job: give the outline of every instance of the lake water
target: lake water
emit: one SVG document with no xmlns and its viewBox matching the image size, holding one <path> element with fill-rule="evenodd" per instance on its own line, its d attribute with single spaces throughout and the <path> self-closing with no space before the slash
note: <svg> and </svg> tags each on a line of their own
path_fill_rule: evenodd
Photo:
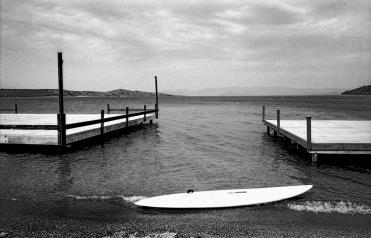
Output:
<svg viewBox="0 0 371 238">
<path fill-rule="evenodd" d="M 134 206 L 132 202 L 144 197 L 181 192 L 191 189 L 196 191 L 207 190 L 309 184 L 315 185 L 312 190 L 296 199 L 276 203 L 265 206 L 266 212 L 280 212 L 284 216 L 293 212 L 309 214 L 338 214 L 344 216 L 361 215 L 364 222 L 370 221 L 371 207 L 371 174 L 370 157 L 346 157 L 336 156 L 321 158 L 318 166 L 312 166 L 307 156 L 292 150 L 287 150 L 282 143 L 267 135 L 265 126 L 261 122 L 261 106 L 266 105 L 266 118 L 275 118 L 275 109 L 281 109 L 281 119 L 304 119 L 307 115 L 314 119 L 328 119 L 371 120 L 371 96 L 310 96 L 306 97 L 160 97 L 160 118 L 151 126 L 147 126 L 143 129 L 106 140 L 104 144 L 89 145 L 69 152 L 65 154 L 0 152 L 0 200 L 3 208 L 16 201 L 19 206 L 30 203 L 37 204 L 28 215 L 41 214 L 47 217 L 57 214 L 79 220 L 89 217 L 100 217 L 87 205 L 93 202 L 95 210 L 105 209 L 114 202 L 117 208 L 104 210 L 106 219 L 144 219 L 143 211 Z M 109 103 L 112 108 L 124 107 L 141 108 L 145 103 L 149 109 L 154 103 L 154 98 L 65 98 L 66 113 L 97 113 Z M 56 113 L 58 105 L 57 98 L 1 98 L 1 108 L 17 103 L 19 108 L 19 113 Z M 247 207 L 213 213 L 213 219 L 226 221 L 222 219 L 227 214 L 237 216 L 255 208 Z M 189 215 L 194 218 L 211 215 L 205 211 Z M 11 209 L 6 211 L 19 218 L 21 212 Z M 145 214 L 146 219 L 160 219 L 155 215 Z M 17 230 L 7 221 L 4 226 Z M 75 209 L 79 207 L 76 217 L 71 209 Z M 39 204 L 54 204 L 45 207 Z M 161 216 L 174 216 L 170 213 Z M 86 217 L 81 218 L 82 212 Z"/>
</svg>

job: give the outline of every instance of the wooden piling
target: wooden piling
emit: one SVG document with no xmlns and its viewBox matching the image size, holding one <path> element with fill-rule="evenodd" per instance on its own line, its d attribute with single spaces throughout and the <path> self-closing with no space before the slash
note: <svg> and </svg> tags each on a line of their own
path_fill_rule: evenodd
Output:
<svg viewBox="0 0 371 238">
<path fill-rule="evenodd" d="M 16 103 L 15 106 L 14 111 L 16 115 L 18 112 L 18 107 Z"/>
<path fill-rule="evenodd" d="M 58 143 L 61 147 L 66 145 L 66 127 L 65 129 L 66 123 L 66 115 L 64 114 L 63 89 L 63 63 L 62 52 L 58 52 L 57 54 L 58 66 L 58 80 L 59 100 L 59 113 L 57 117 L 58 125 Z"/>
<path fill-rule="evenodd" d="M 101 136 L 103 139 L 104 131 L 104 110 L 101 110 L 101 117 L 100 132 Z"/>
<path fill-rule="evenodd" d="M 318 154 L 316 153 L 311 153 L 311 159 L 312 165 L 316 165 L 318 160 Z"/>
<path fill-rule="evenodd" d="M 277 110 L 277 133 L 279 136 L 280 128 L 280 110 Z"/>
<path fill-rule="evenodd" d="M 312 139 L 311 130 L 312 132 L 311 127 L 311 117 L 306 117 L 306 126 L 307 142 L 307 148 L 309 151 L 312 147 L 312 141 L 311 137 Z"/>
<path fill-rule="evenodd" d="M 58 131 L 58 144 L 61 146 L 65 146 L 66 144 L 66 119 L 65 114 L 59 114 L 57 115 Z"/>
<path fill-rule="evenodd" d="M 144 114 L 143 121 L 146 122 L 146 105 L 144 105 Z"/>
<path fill-rule="evenodd" d="M 63 92 L 63 63 L 62 52 L 58 52 L 57 57 L 58 55 L 58 77 L 59 95 L 59 114 L 64 114 L 64 109 Z"/>
<path fill-rule="evenodd" d="M 155 86 L 156 100 L 155 109 L 156 111 L 155 116 L 156 114 L 156 119 L 158 119 L 158 89 L 157 80 L 157 76 L 154 76 L 155 80 Z"/>
<path fill-rule="evenodd" d="M 262 106 L 262 122 L 266 121 L 265 120 L 265 106 Z"/>
<path fill-rule="evenodd" d="M 126 127 L 128 127 L 129 123 L 128 124 L 129 118 L 129 107 L 126 107 Z"/>
<path fill-rule="evenodd" d="M 110 114 L 110 106 L 111 105 L 107 104 L 107 114 Z"/>
</svg>

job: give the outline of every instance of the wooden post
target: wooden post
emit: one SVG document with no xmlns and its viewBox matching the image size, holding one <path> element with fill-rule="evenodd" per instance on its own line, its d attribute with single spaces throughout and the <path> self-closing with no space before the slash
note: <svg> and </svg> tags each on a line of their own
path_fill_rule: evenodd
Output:
<svg viewBox="0 0 371 238">
<path fill-rule="evenodd" d="M 270 128 L 271 127 L 267 126 L 267 134 L 270 135 Z"/>
<path fill-rule="evenodd" d="M 277 110 L 277 132 L 279 136 L 280 128 L 280 110 Z"/>
<path fill-rule="evenodd" d="M 16 103 L 15 105 L 15 109 L 14 107 L 15 113 L 16 115 L 18 112 L 18 107 Z"/>
<path fill-rule="evenodd" d="M 307 125 L 307 129 L 306 127 L 307 133 L 307 148 L 308 150 L 312 149 L 312 137 L 311 133 L 312 135 L 311 126 L 311 117 L 306 117 Z"/>
<path fill-rule="evenodd" d="M 103 140 L 104 130 L 104 120 L 103 122 L 104 116 L 104 110 L 101 110 L 101 120 L 100 131 L 101 137 Z"/>
<path fill-rule="evenodd" d="M 59 95 L 59 114 L 64 114 L 64 110 L 63 93 L 63 65 L 62 52 L 58 52 L 57 57 L 58 55 L 58 77 Z"/>
<path fill-rule="evenodd" d="M 128 124 L 129 118 L 129 107 L 126 107 L 126 117 L 127 115 L 126 120 L 126 127 L 128 127 L 129 123 Z"/>
<path fill-rule="evenodd" d="M 66 121 L 65 114 L 59 114 L 57 115 L 58 131 L 58 144 L 61 146 L 65 146 L 66 144 L 66 128 L 65 130 Z"/>
<path fill-rule="evenodd" d="M 110 114 L 110 106 L 111 105 L 107 104 L 107 114 Z"/>
<path fill-rule="evenodd" d="M 265 120 L 265 106 L 262 106 L 262 122 L 266 121 Z"/>
<path fill-rule="evenodd" d="M 62 52 L 58 52 L 57 54 L 58 64 L 58 79 L 59 99 L 59 113 L 57 118 L 58 124 L 58 141 L 59 145 L 63 146 L 66 145 L 66 131 L 65 127 L 66 123 L 66 117 L 64 113 L 63 91 L 63 65 Z"/>
<path fill-rule="evenodd" d="M 155 80 L 155 89 L 156 97 L 156 101 L 155 108 L 156 110 L 155 115 L 157 120 L 158 118 L 158 91 L 157 80 L 157 76 L 154 76 Z"/>
<path fill-rule="evenodd" d="M 144 105 L 144 117 L 143 122 L 146 122 L 146 105 Z"/>
</svg>

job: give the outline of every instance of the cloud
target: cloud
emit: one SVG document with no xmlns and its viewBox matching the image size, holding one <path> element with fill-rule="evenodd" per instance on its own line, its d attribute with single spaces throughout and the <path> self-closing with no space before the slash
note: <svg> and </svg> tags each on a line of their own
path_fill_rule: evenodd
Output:
<svg viewBox="0 0 371 238">
<path fill-rule="evenodd" d="M 47 64 L 54 55 L 56 50 L 63 50 L 75 67 L 95 67 L 103 72 L 109 67 L 114 78 L 115 72 L 119 75 L 123 72 L 122 65 L 127 66 L 125 70 L 135 79 L 156 68 L 175 77 L 174 69 L 189 71 L 198 68 L 205 81 L 220 80 L 202 69 L 222 64 L 224 70 L 240 70 L 242 75 L 266 75 L 263 71 L 275 70 L 292 74 L 309 65 L 314 72 L 317 68 L 323 70 L 338 60 L 345 70 L 361 72 L 358 80 L 364 82 L 370 79 L 370 72 L 365 65 L 370 62 L 371 52 L 370 45 L 370 2 L 361 0 L 349 2 L 345 1 L 320 0 L 314 1 L 270 1 L 266 0 L 232 1 L 217 0 L 213 1 L 143 1 L 128 1 L 114 0 L 108 1 L 88 0 L 32 0 L 28 1 L 12 0 L 3 0 L 1 10 L 1 49 L 2 65 L 1 72 L 7 85 L 11 85 L 10 79 L 19 81 L 17 85 L 22 84 L 22 76 L 14 74 L 14 67 L 27 65 L 27 59 L 35 59 L 35 55 L 39 55 L 33 64 Z M 340 85 L 351 85 L 350 79 L 344 78 Z M 8 62 L 16 62 L 20 55 L 24 57 L 23 61 L 12 65 Z M 143 74 L 133 73 L 144 68 Z M 274 81 L 273 74 L 267 77 Z M 38 77 L 35 69 L 33 77 Z M 336 83 L 335 79 L 329 79 L 332 83 Z M 328 77 L 331 72 L 324 74 Z M 235 84 L 242 82 L 235 80 Z M 251 71 L 247 74 L 246 68 Z"/>
</svg>

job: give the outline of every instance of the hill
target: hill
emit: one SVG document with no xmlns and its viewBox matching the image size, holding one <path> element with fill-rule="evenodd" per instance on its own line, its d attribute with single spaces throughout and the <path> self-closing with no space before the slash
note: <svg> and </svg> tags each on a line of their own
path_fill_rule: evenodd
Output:
<svg viewBox="0 0 371 238">
<path fill-rule="evenodd" d="M 116 90 L 108 91 L 104 92 L 100 91 L 80 91 L 64 90 L 64 96 L 79 97 L 77 96 L 84 97 L 142 97 L 155 96 L 155 93 L 151 92 L 139 91 L 134 91 L 122 89 L 118 89 Z M 58 89 L 0 89 L 0 97 L 35 97 L 54 96 L 58 96 Z M 171 96 L 173 95 L 159 93 L 159 96 Z"/>
<path fill-rule="evenodd" d="M 342 95 L 371 95 L 371 85 L 366 85 L 368 86 L 363 86 L 355 89 L 343 92 Z"/>
<path fill-rule="evenodd" d="M 177 90 L 171 91 L 169 90 L 164 92 L 174 95 L 197 96 L 268 96 L 299 95 L 338 95 L 345 90 L 344 89 L 334 88 L 301 88 L 279 87 L 226 87 L 222 88 L 207 88 L 199 90 Z"/>
</svg>

